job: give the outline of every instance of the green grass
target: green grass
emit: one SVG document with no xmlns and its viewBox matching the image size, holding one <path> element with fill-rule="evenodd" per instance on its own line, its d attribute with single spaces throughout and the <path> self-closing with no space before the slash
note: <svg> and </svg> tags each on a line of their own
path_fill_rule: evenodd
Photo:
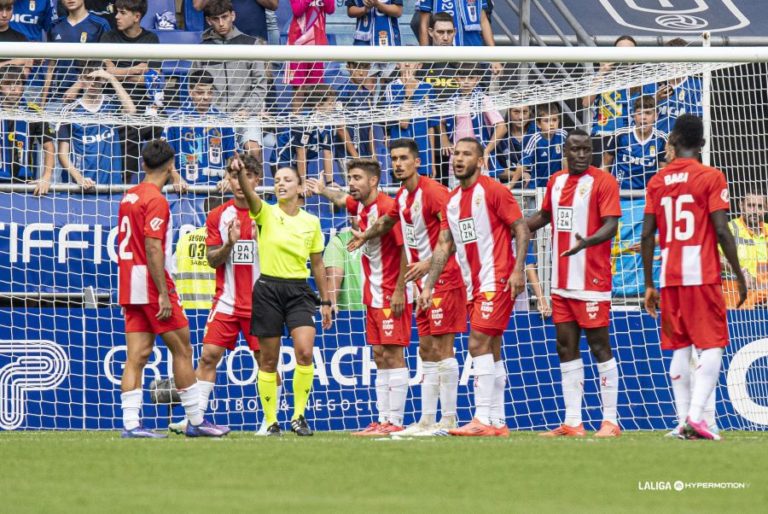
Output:
<svg viewBox="0 0 768 514">
<path fill-rule="evenodd" d="M 410 440 L 359 440 L 344 434 L 321 434 L 301 440 L 290 434 L 280 439 L 256 438 L 250 433 L 235 433 L 223 440 L 190 440 L 176 436 L 166 440 L 121 440 L 117 432 L 0 432 L 0 512 L 160 512 L 172 514 L 192 512 L 270 512 L 297 509 L 301 512 L 460 512 L 464 513 L 487 512 L 765 512 L 768 492 L 768 433 L 728 432 L 722 442 L 668 440 L 659 433 L 625 433 L 619 440 L 542 440 L 532 433 L 514 433 L 507 439 L 442 438 Z M 746 490 L 641 491 L 638 482 L 746 482 Z"/>
</svg>

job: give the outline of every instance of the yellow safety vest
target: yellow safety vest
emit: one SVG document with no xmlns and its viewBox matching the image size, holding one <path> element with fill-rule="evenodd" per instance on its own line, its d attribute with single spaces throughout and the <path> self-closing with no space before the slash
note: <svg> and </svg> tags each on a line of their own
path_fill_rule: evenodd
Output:
<svg viewBox="0 0 768 514">
<path fill-rule="evenodd" d="M 185 309 L 202 309 L 211 310 L 212 302 L 216 287 L 215 269 L 211 268 L 207 261 L 206 228 L 202 227 L 181 237 L 177 243 L 175 256 L 177 269 L 174 277 L 176 288 Z"/>
<path fill-rule="evenodd" d="M 741 217 L 737 217 L 729 222 L 729 227 L 735 239 L 740 265 L 753 277 L 763 283 L 768 282 L 768 224 L 763 223 L 762 232 L 756 234 L 750 231 Z"/>
</svg>

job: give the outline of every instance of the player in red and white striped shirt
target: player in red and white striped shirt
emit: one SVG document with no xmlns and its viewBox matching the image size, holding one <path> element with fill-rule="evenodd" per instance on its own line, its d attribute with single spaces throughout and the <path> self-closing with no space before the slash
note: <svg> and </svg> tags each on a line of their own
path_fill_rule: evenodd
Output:
<svg viewBox="0 0 768 514">
<path fill-rule="evenodd" d="M 564 151 L 569 167 L 550 176 L 541 209 L 527 220 L 532 233 L 552 222 L 552 263 L 551 282 L 553 319 L 556 328 L 557 350 L 561 368 L 563 393 L 566 410 L 565 421 L 560 427 L 540 435 L 551 437 L 564 436 L 585 436 L 581 412 L 583 393 L 584 365 L 580 355 L 579 342 L 584 329 L 589 347 L 597 362 L 603 408 L 603 422 L 595 437 L 616 437 L 621 434 L 616 415 L 619 377 L 617 364 L 611 352 L 609 332 L 612 276 L 610 259 L 611 241 L 616 234 L 621 213 L 618 183 L 612 175 L 591 165 L 592 149 L 590 137 L 586 132 L 577 129 L 570 132 L 566 139 Z"/>
<path fill-rule="evenodd" d="M 228 428 L 218 427 L 205 420 L 199 408 L 199 391 L 193 367 L 188 323 L 175 290 L 175 285 L 165 265 L 171 261 L 170 246 L 172 230 L 169 206 L 161 190 L 174 173 L 174 151 L 165 140 L 156 139 L 146 144 L 142 152 L 145 181 L 127 191 L 120 203 L 118 217 L 119 228 L 118 241 L 119 302 L 125 314 L 127 358 L 121 382 L 124 430 L 122 436 L 126 438 L 149 438 L 166 437 L 143 428 L 140 420 L 143 370 L 152 351 L 156 336 L 160 335 L 174 357 L 174 380 L 189 422 L 185 434 L 192 437 L 220 437 L 229 432 Z"/>
<path fill-rule="evenodd" d="M 232 164 L 236 158 L 231 158 L 227 166 L 227 179 L 234 198 L 215 208 L 208 215 L 206 222 L 207 235 L 206 240 L 207 251 L 206 255 L 209 265 L 216 270 L 216 290 L 204 333 L 202 351 L 196 371 L 200 393 L 200 409 L 203 414 L 207 411 L 210 396 L 215 386 L 217 367 L 226 350 L 234 350 L 241 333 L 258 363 L 260 354 L 258 338 L 250 334 L 251 312 L 253 285 L 259 274 L 257 232 L 249 214 L 249 206 L 238 181 L 238 169 L 233 169 Z M 252 156 L 237 157 L 241 166 L 245 166 L 247 179 L 253 190 L 259 185 L 262 177 L 262 163 Z M 180 433 L 186 429 L 186 419 L 180 423 L 171 423 L 170 430 Z"/>
<path fill-rule="evenodd" d="M 409 374 L 403 350 L 410 344 L 412 306 L 405 289 L 406 258 L 399 228 L 378 238 L 368 241 L 363 248 L 362 262 L 363 278 L 363 303 L 366 307 L 366 330 L 367 342 L 373 346 L 375 363 L 377 367 L 376 382 L 377 406 L 380 418 L 366 429 L 355 434 L 368 436 L 387 434 L 402 431 L 405 405 L 408 390 Z M 380 164 L 374 159 L 352 159 L 347 162 L 349 194 L 337 189 L 327 189 L 321 180 L 307 179 L 308 187 L 316 193 L 323 195 L 339 208 L 343 207 L 357 217 L 359 229 L 364 231 L 380 217 L 391 211 L 395 204 L 394 200 L 378 189 L 381 172 Z"/>
<path fill-rule="evenodd" d="M 721 438 L 709 429 L 703 417 L 703 412 L 717 385 L 724 347 L 728 344 L 726 309 L 721 286 L 721 265 L 718 252 L 718 242 L 737 278 L 740 306 L 747 298 L 746 280 L 739 264 L 736 245 L 728 226 L 729 193 L 724 175 L 720 170 L 702 165 L 698 160 L 704 141 L 703 123 L 699 118 L 691 115 L 682 115 L 677 119 L 669 141 L 674 147 L 675 159 L 648 182 L 646 193 L 646 201 L 641 250 L 643 259 L 646 292 L 645 309 L 655 319 L 660 297 L 653 280 L 652 266 L 657 227 L 662 259 L 660 286 L 663 290 L 661 337 L 662 349 L 674 351 L 669 369 L 679 418 L 686 420 L 679 433 L 681 437 L 716 439 Z M 698 366 L 694 373 L 694 387 L 690 390 L 691 376 L 690 363 L 692 346 L 700 351 Z"/>
<path fill-rule="evenodd" d="M 419 355 L 422 361 L 423 377 L 421 384 L 422 398 L 422 415 L 420 421 L 402 431 L 401 435 L 433 435 L 456 427 L 456 410 L 459 369 L 454 353 L 455 335 L 466 331 L 466 288 L 456 261 L 452 255 L 437 282 L 433 299 L 428 309 L 418 311 L 416 319 L 419 337 Z M 413 139 L 396 139 L 389 146 L 394 176 L 403 183 L 396 196 L 393 208 L 378 219 L 374 225 L 364 232 L 358 232 L 354 245 L 360 245 L 387 233 L 399 223 L 409 265 L 406 281 L 416 280 L 420 290 L 425 281 L 432 255 L 439 238 L 442 211 L 449 197 L 449 189 L 430 178 L 418 174 L 420 163 L 418 146 Z M 441 403 L 442 415 L 440 423 L 436 423 L 438 397 Z"/>
<path fill-rule="evenodd" d="M 526 255 L 530 234 L 519 207 L 509 189 L 481 173 L 484 148 L 475 138 L 462 138 L 456 145 L 452 159 L 454 173 L 460 184 L 452 193 L 443 210 L 439 240 L 432 257 L 429 273 L 417 303 L 419 309 L 427 309 L 432 305 L 433 291 L 451 255 L 455 252 L 470 300 L 470 319 L 469 352 L 472 357 L 475 377 L 475 417 L 468 425 L 448 431 L 451 435 L 472 436 L 496 436 L 509 434 L 507 427 L 493 427 L 492 416 L 503 419 L 505 369 L 501 357 L 502 335 L 508 325 L 514 298 L 524 290 L 524 259 L 515 259 L 511 249 L 514 236 L 517 255 Z"/>
</svg>

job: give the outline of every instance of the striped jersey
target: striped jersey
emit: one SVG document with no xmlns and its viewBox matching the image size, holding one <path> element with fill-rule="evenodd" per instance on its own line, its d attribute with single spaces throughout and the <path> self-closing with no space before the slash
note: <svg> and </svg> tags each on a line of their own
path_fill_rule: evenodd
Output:
<svg viewBox="0 0 768 514">
<path fill-rule="evenodd" d="M 172 239 L 172 220 L 168 203 L 158 187 L 148 182 L 143 182 L 128 190 L 120 202 L 118 217 L 118 267 L 119 305 L 131 305 L 157 304 L 159 300 L 159 293 L 149 271 L 145 245 L 145 238 L 160 239 L 165 256 L 165 278 L 168 291 L 172 292 L 175 288 L 169 269 L 173 262 L 170 243 Z"/>
<path fill-rule="evenodd" d="M 216 269 L 216 289 L 214 299 L 214 311 L 236 316 L 250 318 L 251 314 L 253 285 L 260 274 L 258 246 L 248 208 L 238 208 L 232 199 L 209 212 L 206 222 L 207 233 L 206 246 L 223 246 L 228 239 L 230 224 L 237 218 L 240 222 L 240 238 L 234 245 L 226 262 Z"/>
<path fill-rule="evenodd" d="M 438 243 L 441 223 L 440 217 L 450 195 L 446 187 L 432 179 L 424 176 L 420 176 L 416 189 L 410 193 L 403 185 L 396 194 L 394 208 L 386 215 L 391 218 L 400 220 L 403 242 L 406 248 L 406 255 L 409 264 L 430 259 Z M 435 286 L 435 291 L 445 291 L 464 285 L 460 270 L 454 256 L 451 256 L 446 265 Z M 426 275 L 417 283 L 420 289 L 426 280 Z"/>
<path fill-rule="evenodd" d="M 652 178 L 647 187 L 645 213 L 655 215 L 659 234 L 662 262 L 660 277 L 660 287 L 673 286 L 694 286 L 721 283 L 721 266 L 718 254 L 718 244 L 714 226 L 709 216 L 712 212 L 729 209 L 729 194 L 725 177 L 720 170 L 706 166 L 691 158 L 678 158 Z"/>
<path fill-rule="evenodd" d="M 369 307 L 378 308 L 384 308 L 389 307 L 392 293 L 394 292 L 400 272 L 401 255 L 403 243 L 401 229 L 397 224 L 390 232 L 380 237 L 368 241 L 362 246 L 363 294 L 363 304 Z M 356 216 L 359 228 L 363 232 L 373 225 L 378 218 L 392 211 L 395 207 L 395 200 L 380 191 L 374 202 L 366 206 L 347 195 L 346 209 L 352 214 Z"/>
<path fill-rule="evenodd" d="M 613 176 L 591 165 L 586 171 L 578 175 L 572 175 L 566 170 L 559 171 L 549 181 L 541 209 L 550 213 L 552 222 L 552 260 L 551 281 L 553 293 L 563 297 L 586 301 L 610 301 L 612 280 L 610 255 L 612 239 L 585 249 L 574 255 L 565 258 L 561 254 L 577 244 L 576 234 L 586 238 L 596 232 L 603 224 L 603 217 L 621 216 L 618 184 Z"/>
<path fill-rule="evenodd" d="M 512 237 L 510 226 L 523 216 L 516 201 L 507 187 L 487 176 L 480 176 L 474 184 L 465 190 L 460 186 L 452 191 L 443 212 L 441 230 L 450 230 L 456 247 L 456 256 L 464 282 L 467 287 L 467 296 L 471 300 L 476 294 L 503 290 L 515 264 L 515 260 L 512 250 Z"/>
<path fill-rule="evenodd" d="M 388 15 L 377 8 L 373 7 L 364 15 L 356 19 L 356 25 L 353 40 L 353 45 L 380 46 L 400 46 L 401 42 L 401 38 L 398 18 Z M 366 6 L 363 0 L 346 0 L 346 7 L 358 7 L 362 8 Z M 379 4 L 388 5 L 403 6 L 403 0 L 381 0 Z"/>
</svg>

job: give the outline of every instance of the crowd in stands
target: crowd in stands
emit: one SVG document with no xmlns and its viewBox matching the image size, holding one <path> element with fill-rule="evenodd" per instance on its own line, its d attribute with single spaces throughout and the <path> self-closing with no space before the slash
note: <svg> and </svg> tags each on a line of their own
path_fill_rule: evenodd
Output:
<svg viewBox="0 0 768 514">
<path fill-rule="evenodd" d="M 267 63 L 255 61 L 193 62 L 170 69 L 165 62 L 6 59 L 0 62 L 0 111 L 52 112 L 71 124 L 0 119 L 0 183 L 35 182 L 35 195 L 45 195 L 53 182 L 75 182 L 87 191 L 97 184 L 134 183 L 141 179 L 140 153 L 141 143 L 163 135 L 177 151 L 178 183 L 221 186 L 226 162 L 236 151 L 261 160 L 267 181 L 278 166 L 295 166 L 303 177 L 321 176 L 327 184 L 344 184 L 344 161 L 354 157 L 377 157 L 388 171 L 387 140 L 412 137 L 420 147 L 421 172 L 453 186 L 450 157 L 454 142 L 469 136 L 483 142 L 487 173 L 514 188 L 544 187 L 551 174 L 567 166 L 563 156 L 565 120 L 559 102 L 498 111 L 490 96 L 504 70 L 501 64 L 405 63 L 390 65 L 350 62 L 340 66 L 317 63 Z M 280 0 L 185 0 L 178 18 L 176 0 L 0 0 L 0 42 L 35 41 L 136 44 L 160 44 L 183 27 L 196 43 L 208 45 L 330 45 L 326 18 L 337 8 L 333 0 L 289 0 L 291 18 L 280 28 L 276 15 Z M 702 84 L 695 76 L 582 97 L 579 107 L 590 111 L 595 165 L 615 175 L 622 189 L 640 191 L 667 159 L 667 139 L 676 118 L 683 113 L 702 115 Z M 486 0 L 418 0 L 410 27 L 420 45 L 494 46 L 490 2 Z M 403 0 L 345 0 L 354 45 L 393 46 L 404 44 Z M 385 123 L 362 122 L 323 126 L 301 123 L 313 117 L 331 119 L 335 110 L 364 113 L 378 107 L 410 115 Z M 110 125 L 98 121 L 102 115 L 165 116 L 164 123 Z M 454 101 L 457 114 L 448 116 L 424 115 L 429 103 Z M 264 131 L 248 118 L 264 114 L 290 122 Z M 222 114 L 244 120 L 242 129 L 229 124 L 187 123 L 191 119 L 214 120 Z M 603 62 L 593 77 L 598 82 L 609 76 L 615 65 Z M 621 36 L 615 46 L 636 46 L 632 36 Z M 675 46 L 687 44 L 679 38 L 666 43 Z"/>
</svg>

